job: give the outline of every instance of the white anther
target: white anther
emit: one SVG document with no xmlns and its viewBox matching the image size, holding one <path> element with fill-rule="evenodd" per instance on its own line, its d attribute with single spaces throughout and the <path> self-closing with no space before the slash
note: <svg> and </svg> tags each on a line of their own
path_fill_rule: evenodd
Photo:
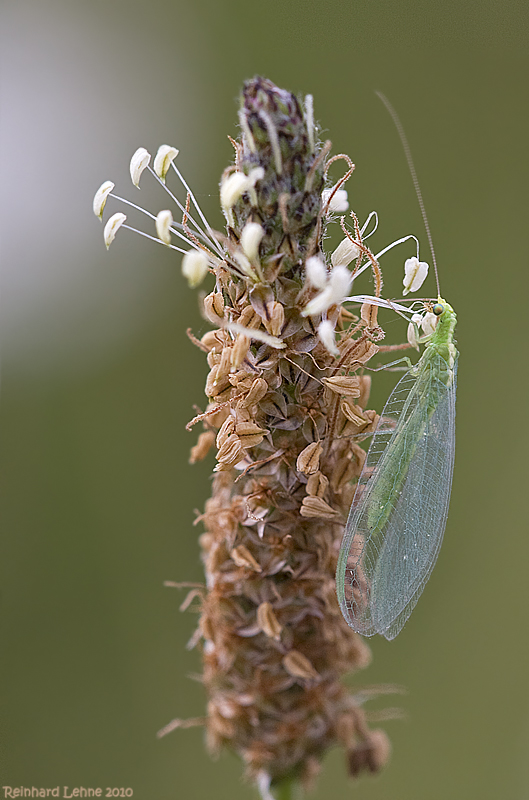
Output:
<svg viewBox="0 0 529 800">
<path fill-rule="evenodd" d="M 184 255 L 182 262 L 182 273 L 187 280 L 190 288 L 195 288 L 203 281 L 208 272 L 208 259 L 206 255 L 203 251 L 191 250 Z"/>
<path fill-rule="evenodd" d="M 105 181 L 98 189 L 94 196 L 93 203 L 93 212 L 101 221 L 108 195 L 113 189 L 115 184 L 110 181 Z"/>
<path fill-rule="evenodd" d="M 334 267 L 331 271 L 329 281 L 336 304 L 340 303 L 341 304 L 351 289 L 352 279 L 352 273 L 344 266 L 339 266 Z"/>
<path fill-rule="evenodd" d="M 302 316 L 307 316 L 320 314 L 327 310 L 332 304 L 332 291 L 329 285 L 327 287 L 312 299 L 307 305 L 302 313 Z"/>
<path fill-rule="evenodd" d="M 335 328 L 329 320 L 323 320 L 319 325 L 317 330 L 319 339 L 327 350 L 334 356 L 338 357 L 340 352 L 336 344 L 335 337 Z"/>
<path fill-rule="evenodd" d="M 349 206 L 347 190 L 339 189 L 334 193 L 327 209 L 327 213 L 342 213 L 348 210 Z M 325 189 L 322 193 L 322 202 L 324 207 L 325 207 L 334 189 Z"/>
<path fill-rule="evenodd" d="M 226 325 L 227 329 L 236 334 L 241 334 L 251 339 L 265 343 L 277 349 L 283 349 L 287 346 L 280 338 L 271 335 L 264 331 L 246 327 L 237 323 L 230 323 Z"/>
<path fill-rule="evenodd" d="M 243 251 L 239 249 L 234 252 L 233 255 L 234 259 L 242 272 L 253 280 L 258 279 L 255 271 L 252 267 L 250 261 Z"/>
<path fill-rule="evenodd" d="M 317 256 L 312 256 L 307 259 L 305 266 L 307 279 L 312 286 L 319 289 L 324 289 L 327 283 L 327 269 L 325 264 L 321 258 Z"/>
<path fill-rule="evenodd" d="M 156 230 L 157 234 L 161 241 L 167 245 L 171 245 L 171 236 L 170 229 L 173 222 L 172 214 L 170 210 L 161 210 L 157 216 L 155 222 Z"/>
<path fill-rule="evenodd" d="M 109 218 L 104 228 L 104 238 L 105 244 L 108 250 L 115 237 L 118 229 L 119 229 L 126 219 L 126 215 L 120 212 L 118 212 Z"/>
<path fill-rule="evenodd" d="M 334 267 L 339 266 L 347 267 L 348 265 L 360 255 L 360 249 L 346 236 L 334 251 L 331 256 L 331 262 Z"/>
<path fill-rule="evenodd" d="M 419 346 L 418 327 L 422 322 L 422 315 L 418 314 L 413 314 L 407 330 L 407 339 L 410 345 L 419 351 Z"/>
<path fill-rule="evenodd" d="M 313 97 L 312 95 L 306 95 L 305 100 L 305 114 L 307 130 L 309 141 L 310 152 L 314 152 L 314 120 Z"/>
<path fill-rule="evenodd" d="M 438 321 L 438 317 L 432 312 L 427 312 L 422 319 L 421 326 L 423 331 L 425 335 L 430 335 L 434 333 Z"/>
<path fill-rule="evenodd" d="M 168 145 L 161 145 L 158 150 L 154 160 L 153 168 L 157 176 L 165 183 L 166 176 L 171 164 L 178 154 L 180 150 Z"/>
<path fill-rule="evenodd" d="M 151 157 L 150 153 L 145 148 L 141 147 L 136 150 L 131 159 L 130 164 L 130 173 L 132 182 L 138 189 L 141 175 L 144 170 L 149 164 Z"/>
<path fill-rule="evenodd" d="M 243 194 L 255 186 L 256 182 L 264 177 L 264 172 L 263 168 L 259 167 L 251 170 L 249 175 L 239 172 L 235 172 L 229 175 L 221 184 L 220 193 L 221 205 L 226 210 L 231 209 L 237 202 Z"/>
<path fill-rule="evenodd" d="M 420 288 L 427 276 L 429 267 L 427 262 L 420 261 L 415 256 L 405 260 L 405 276 L 403 280 L 404 289 L 402 294 L 406 295 L 410 292 L 415 292 Z"/>
<path fill-rule="evenodd" d="M 246 191 L 250 188 L 251 184 L 248 176 L 241 172 L 235 172 L 230 175 L 222 182 L 220 190 L 220 199 L 222 207 L 227 210 L 232 208 Z"/>
<path fill-rule="evenodd" d="M 251 170 L 249 174 L 249 178 L 253 187 L 256 183 L 263 178 L 265 173 L 263 167 L 256 167 Z"/>
<path fill-rule="evenodd" d="M 259 247 L 265 232 L 260 224 L 253 222 L 247 222 L 243 229 L 241 235 L 240 243 L 243 251 L 250 261 L 258 260 L 259 251 Z"/>
<path fill-rule="evenodd" d="M 322 313 L 334 305 L 341 305 L 347 296 L 350 290 L 352 282 L 352 276 L 348 269 L 343 266 L 336 266 L 330 274 L 328 283 L 325 288 L 308 303 L 302 314 L 304 316 L 314 315 Z"/>
</svg>

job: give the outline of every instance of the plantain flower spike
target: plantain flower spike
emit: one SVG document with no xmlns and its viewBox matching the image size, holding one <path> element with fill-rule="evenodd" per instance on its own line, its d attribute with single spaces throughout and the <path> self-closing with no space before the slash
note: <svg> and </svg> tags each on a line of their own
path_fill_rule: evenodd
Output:
<svg viewBox="0 0 529 800">
<path fill-rule="evenodd" d="M 200 538 L 207 582 L 196 641 L 203 638 L 203 684 L 209 698 L 205 740 L 213 754 L 225 748 L 240 754 L 248 776 L 258 787 L 264 800 L 273 800 L 292 783 L 313 783 L 325 752 L 339 743 L 344 747 L 351 772 L 379 771 L 387 759 L 390 747 L 385 733 L 369 729 L 364 708 L 341 682 L 341 676 L 365 668 L 371 659 L 366 643 L 342 620 L 334 590 L 335 565 L 344 525 L 365 454 L 354 438 L 359 426 L 342 413 L 341 395 L 326 388 L 321 378 L 343 375 L 345 384 L 377 349 L 368 332 L 342 318 L 342 306 L 351 289 L 352 275 L 343 259 L 329 271 L 323 246 L 332 217 L 325 208 L 325 166 L 329 147 L 317 139 L 309 102 L 304 109 L 295 96 L 260 77 L 244 84 L 239 117 L 242 135 L 237 144 L 236 169 L 225 173 L 219 193 L 227 221 L 225 261 L 211 267 L 216 276 L 216 290 L 204 300 L 214 328 L 199 343 L 207 352 L 210 371 L 206 384 L 208 410 L 189 424 L 202 422 L 205 434 L 216 433 L 217 460 L 212 491 L 202 518 L 206 532 Z M 367 431 L 376 419 L 374 411 L 364 410 L 370 382 L 358 376 L 363 395 L 354 401 L 355 414 Z M 184 260 L 187 265 L 201 256 L 189 253 Z M 347 242 L 350 258 L 361 255 Z"/>
</svg>

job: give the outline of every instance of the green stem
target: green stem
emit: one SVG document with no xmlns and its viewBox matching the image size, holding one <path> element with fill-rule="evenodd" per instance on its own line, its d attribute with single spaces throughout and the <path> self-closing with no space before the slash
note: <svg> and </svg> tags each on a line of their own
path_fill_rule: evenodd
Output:
<svg viewBox="0 0 529 800">
<path fill-rule="evenodd" d="M 274 793 L 276 800 L 294 800 L 294 789 L 295 783 L 291 780 L 284 780 L 274 788 Z"/>
</svg>

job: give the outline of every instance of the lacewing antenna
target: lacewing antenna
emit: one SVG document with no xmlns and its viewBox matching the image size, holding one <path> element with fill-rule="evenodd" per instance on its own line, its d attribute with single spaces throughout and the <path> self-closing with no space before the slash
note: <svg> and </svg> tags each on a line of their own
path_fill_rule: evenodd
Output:
<svg viewBox="0 0 529 800">
<path fill-rule="evenodd" d="M 394 123 L 400 138 L 406 158 L 415 189 L 427 235 L 433 263 L 437 287 L 438 296 L 441 296 L 439 279 L 435 254 L 432 237 L 419 182 L 417 176 L 410 148 L 403 126 L 397 113 L 389 101 L 383 93 L 376 91 L 377 95 L 383 103 L 390 115 Z"/>
</svg>

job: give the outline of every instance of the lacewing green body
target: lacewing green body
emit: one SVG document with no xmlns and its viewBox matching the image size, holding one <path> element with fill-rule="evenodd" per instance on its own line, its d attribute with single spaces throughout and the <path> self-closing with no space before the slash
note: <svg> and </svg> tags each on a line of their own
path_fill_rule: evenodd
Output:
<svg viewBox="0 0 529 800">
<path fill-rule="evenodd" d="M 434 309 L 438 321 L 421 358 L 401 379 L 388 399 L 375 432 L 359 479 L 340 550 L 337 571 L 337 593 L 342 612 L 349 625 L 358 633 L 368 636 L 378 633 L 391 640 L 399 633 L 415 606 L 434 567 L 442 541 L 448 513 L 453 471 L 455 440 L 455 402 L 458 353 L 453 342 L 456 316 L 451 306 L 440 298 Z"/>
</svg>

